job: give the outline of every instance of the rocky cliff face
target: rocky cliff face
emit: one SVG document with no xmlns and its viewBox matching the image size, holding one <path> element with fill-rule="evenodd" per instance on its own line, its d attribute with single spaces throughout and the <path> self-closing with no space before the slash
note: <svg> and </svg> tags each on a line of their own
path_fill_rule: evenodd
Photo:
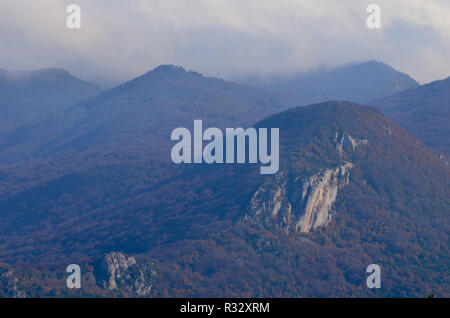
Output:
<svg viewBox="0 0 450 318">
<path fill-rule="evenodd" d="M 120 281 L 127 277 L 128 273 L 127 272 L 128 268 L 134 265 L 136 265 L 136 261 L 134 257 L 126 257 L 124 254 L 116 252 L 111 252 L 105 256 L 105 262 L 106 262 L 109 275 L 108 288 L 111 290 L 117 289 L 117 284 L 116 279 Z"/>
<path fill-rule="evenodd" d="M 112 252 L 105 255 L 102 266 L 102 270 L 104 271 L 103 287 L 113 291 L 119 290 L 123 292 L 127 292 L 133 295 L 144 296 L 148 296 L 152 289 L 152 282 L 157 273 L 156 273 L 154 264 L 146 261 L 148 260 L 137 260 L 133 257 L 119 252 Z"/>
<path fill-rule="evenodd" d="M 322 171 L 302 181 L 302 186 L 301 203 L 305 206 L 304 213 L 295 225 L 295 229 L 300 232 L 308 232 L 320 226 L 324 226 L 330 221 L 332 216 L 331 211 L 332 206 L 336 199 L 338 190 L 349 183 L 349 178 L 350 170 L 353 166 L 353 164 L 348 162 L 333 168 Z"/>
<path fill-rule="evenodd" d="M 282 231 L 288 234 L 292 231 L 296 232 L 307 233 L 322 226 L 326 226 L 331 220 L 333 215 L 332 207 L 340 190 L 349 183 L 349 178 L 353 163 L 347 161 L 332 167 L 322 169 L 309 176 L 298 176 L 286 171 L 282 171 L 276 176 L 258 189 L 253 196 L 246 214 L 244 218 Z M 368 144 L 368 140 L 355 138 L 348 134 L 336 132 L 332 139 L 340 159 L 360 146 Z"/>
<path fill-rule="evenodd" d="M 274 180 L 263 185 L 257 190 L 251 200 L 246 219 L 266 224 L 281 230 L 288 234 L 292 231 L 307 233 L 321 226 L 327 225 L 332 217 L 332 206 L 336 199 L 339 190 L 349 183 L 349 179 L 350 171 L 353 166 L 349 161 L 336 167 L 322 170 L 306 178 L 295 177 L 294 180 L 290 181 L 286 172 L 280 173 Z"/>
<path fill-rule="evenodd" d="M 338 152 L 341 157 L 344 155 L 344 152 L 355 151 L 358 146 L 367 144 L 368 140 L 366 139 L 357 139 L 345 133 L 341 134 L 337 133 L 335 133 L 334 140 Z M 390 132 L 390 128 L 386 128 L 389 129 L 389 134 Z"/>
</svg>

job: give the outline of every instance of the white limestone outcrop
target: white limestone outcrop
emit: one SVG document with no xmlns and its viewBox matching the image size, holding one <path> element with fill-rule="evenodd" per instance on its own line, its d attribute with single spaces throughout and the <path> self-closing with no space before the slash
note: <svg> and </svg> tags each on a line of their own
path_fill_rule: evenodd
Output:
<svg viewBox="0 0 450 318">
<path fill-rule="evenodd" d="M 274 180 L 263 185 L 256 191 L 252 198 L 245 218 L 254 221 L 270 225 L 282 230 L 287 234 L 292 231 L 307 233 L 321 226 L 327 225 L 330 221 L 332 217 L 332 208 L 340 189 L 349 183 L 349 179 L 350 171 L 353 166 L 349 161 L 336 167 L 322 170 L 306 178 L 301 179 L 297 177 L 292 182 L 288 181 L 287 173 L 282 172 L 276 176 Z"/>
<path fill-rule="evenodd" d="M 157 274 L 152 263 L 144 263 L 137 261 L 134 257 L 125 255 L 125 254 L 118 252 L 112 252 L 105 255 L 104 262 L 106 266 L 107 281 L 104 281 L 104 286 L 110 290 L 117 290 L 124 291 L 141 296 L 148 296 L 152 289 L 152 279 L 157 276 Z"/>
<path fill-rule="evenodd" d="M 109 278 L 108 287 L 111 290 L 117 289 L 117 285 L 116 280 L 121 278 L 125 275 L 127 269 L 131 266 L 136 264 L 136 261 L 134 257 L 128 257 L 123 254 L 119 252 L 111 252 L 105 256 L 105 261 L 107 265 L 107 269 L 109 274 Z"/>
<path fill-rule="evenodd" d="M 368 143 L 368 139 L 357 139 L 347 134 L 339 134 L 336 132 L 334 137 L 334 141 L 336 144 L 336 148 L 338 151 L 341 157 L 343 156 L 344 152 L 353 151 L 359 146 L 364 145 Z"/>
</svg>

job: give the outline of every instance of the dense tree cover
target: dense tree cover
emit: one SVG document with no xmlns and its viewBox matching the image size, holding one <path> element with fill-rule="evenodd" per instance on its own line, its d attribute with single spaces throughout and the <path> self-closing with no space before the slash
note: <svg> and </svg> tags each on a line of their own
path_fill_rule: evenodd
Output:
<svg viewBox="0 0 450 318">
<path fill-rule="evenodd" d="M 374 110 L 343 102 L 332 102 L 285 111 L 259 122 L 256 127 L 280 127 L 280 169 L 292 178 L 308 176 L 320 170 L 345 162 L 353 162 L 349 184 L 338 193 L 331 224 L 310 233 L 283 233 L 265 225 L 244 220 L 250 199 L 260 185 L 274 176 L 261 176 L 255 165 L 222 165 L 178 166 L 149 160 L 139 151 L 127 153 L 118 149 L 102 155 L 86 154 L 78 169 L 62 173 L 24 189 L 20 189 L 0 200 L 1 217 L 0 230 L 0 260 L 10 263 L 24 289 L 31 295 L 96 295 L 133 296 L 126 282 L 121 290 L 109 291 L 102 286 L 103 277 L 98 275 L 97 260 L 110 251 L 121 251 L 157 265 L 151 296 L 404 296 L 449 295 L 449 168 L 424 146 L 405 131 Z M 82 291 L 68 291 L 64 284 L 64 266 L 68 263 L 81 263 L 86 270 L 86 284 Z M 383 272 L 382 290 L 370 290 L 365 287 L 365 268 L 372 263 L 381 264 Z M 339 154 L 334 137 L 336 132 L 367 140 L 367 145 Z"/>
</svg>

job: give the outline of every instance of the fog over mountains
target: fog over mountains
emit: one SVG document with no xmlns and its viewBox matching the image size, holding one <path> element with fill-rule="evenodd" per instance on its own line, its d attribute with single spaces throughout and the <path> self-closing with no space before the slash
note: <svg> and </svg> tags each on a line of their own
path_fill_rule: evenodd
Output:
<svg viewBox="0 0 450 318">
<path fill-rule="evenodd" d="M 260 87 L 272 92 L 281 98 L 286 105 L 295 106 L 321 102 L 329 100 L 346 100 L 358 103 L 364 103 L 376 97 L 388 96 L 401 91 L 420 86 L 417 82 L 409 76 L 396 70 L 384 63 L 376 61 L 368 61 L 370 62 L 358 63 L 337 67 L 333 69 L 288 76 L 282 75 L 270 78 L 248 77 L 237 78 L 238 81 L 252 86 Z"/>
<path fill-rule="evenodd" d="M 101 147 L 106 144 L 110 147 L 116 146 L 129 146 L 148 143 L 157 145 L 166 140 L 172 130 L 177 127 L 191 125 L 194 119 L 202 118 L 206 125 L 221 127 L 248 126 L 270 114 L 298 105 L 329 100 L 365 101 L 371 98 L 385 96 L 410 87 L 419 85 L 407 75 L 397 72 L 385 64 L 377 62 L 370 62 L 338 68 L 332 71 L 308 76 L 278 83 L 271 87 L 264 86 L 264 90 L 209 77 L 171 65 L 162 65 L 139 77 L 66 109 L 63 104 L 58 111 L 43 111 L 40 116 L 53 115 L 42 121 L 35 121 L 23 127 L 8 130 L 6 134 L 0 134 L 0 162 L 4 163 L 45 156 L 58 152 L 68 153 L 84 149 Z M 15 113 L 24 113 L 24 117 L 36 116 L 34 107 L 42 107 L 39 99 L 35 104 L 24 109 L 18 108 Z M 36 90 L 45 96 L 46 92 L 37 86 Z M 14 126 L 18 126 L 24 121 L 18 120 Z M 69 77 L 64 80 L 69 83 L 73 78 Z M 66 94 L 63 90 L 59 94 Z"/>
<path fill-rule="evenodd" d="M 42 105 L 38 98 L 33 105 L 22 102 L 23 90 L 5 84 L 4 95 L 19 102 L 15 112 L 24 116 L 8 117 L 8 127 L 0 133 L 0 296 L 223 296 L 269 297 L 330 296 L 424 296 L 430 293 L 450 296 L 449 258 L 450 168 L 435 152 L 447 150 L 449 95 L 448 80 L 420 86 L 411 78 L 380 62 L 369 62 L 291 79 L 261 84 L 255 80 L 240 84 L 209 77 L 171 65 L 163 65 L 110 90 L 94 93 L 95 86 L 74 79 L 66 72 L 41 77 L 29 91 L 49 102 Z M 262 176 L 254 165 L 175 165 L 170 160 L 170 132 L 177 127 L 192 127 L 194 119 L 203 119 L 204 125 L 222 128 L 248 126 L 280 129 L 280 172 L 271 176 Z M 82 290 L 68 290 L 59 270 L 69 263 L 79 263 L 85 270 Z M 365 269 L 371 262 L 383 265 L 383 290 L 370 290 L 365 287 Z M 41 117 L 33 115 L 38 107 L 45 109 Z M 361 106 L 354 102 L 367 103 L 374 107 Z"/>
<path fill-rule="evenodd" d="M 274 97 L 260 90 L 214 78 L 205 77 L 199 73 L 187 71 L 183 68 L 171 65 L 162 65 L 137 78 L 53 114 L 44 120 L 8 131 L 4 136 L 0 136 L 0 163 L 33 158 L 52 156 L 56 153 L 76 153 L 90 149 L 98 150 L 105 147 L 129 147 L 147 144 L 149 149 L 154 148 L 159 152 L 158 145 L 170 143 L 170 133 L 176 127 L 192 125 L 194 119 L 200 118 L 209 126 L 220 127 L 249 126 L 255 121 L 278 111 L 282 106 Z"/>
<path fill-rule="evenodd" d="M 54 69 L 43 69 L 32 71 L 16 71 L 0 70 L 0 133 L 30 122 L 42 119 L 55 112 L 63 110 L 78 101 L 97 94 L 102 90 L 92 84 L 79 79 L 62 69 L 52 68 Z"/>
</svg>

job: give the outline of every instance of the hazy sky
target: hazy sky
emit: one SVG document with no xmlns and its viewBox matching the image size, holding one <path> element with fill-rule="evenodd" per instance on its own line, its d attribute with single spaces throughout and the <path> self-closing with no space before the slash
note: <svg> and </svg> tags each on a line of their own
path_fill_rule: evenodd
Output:
<svg viewBox="0 0 450 318">
<path fill-rule="evenodd" d="M 422 83 L 450 76 L 450 0 L 216 0 L 38 0 L 0 0 L 0 68 L 17 69 L 32 69 L 44 67 L 63 67 L 79 77 L 106 85 L 133 78 L 160 64 L 176 64 L 209 75 L 228 78 L 249 73 L 264 74 L 310 70 L 315 68 L 371 59 L 377 59 L 409 74 Z M 66 28 L 66 6 L 72 2 L 80 5 L 82 12 L 82 27 L 78 30 Z M 367 17 L 366 8 L 369 3 L 379 4 L 382 9 L 382 29 L 368 29 L 365 22 Z"/>
</svg>

